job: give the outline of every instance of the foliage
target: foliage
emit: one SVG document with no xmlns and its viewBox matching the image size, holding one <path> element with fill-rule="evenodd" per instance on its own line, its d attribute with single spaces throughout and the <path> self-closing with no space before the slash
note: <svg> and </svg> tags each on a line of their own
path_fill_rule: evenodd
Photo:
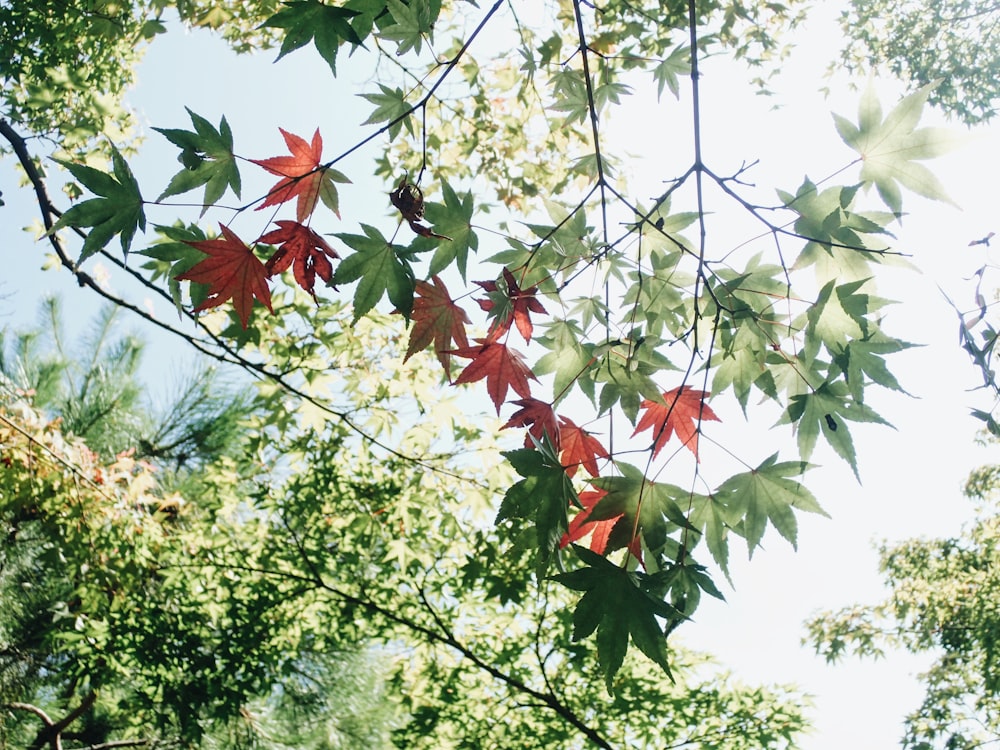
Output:
<svg viewBox="0 0 1000 750">
<path fill-rule="evenodd" d="M 126 455 L 104 462 L 6 389 L 0 431 L 5 450 L 0 477 L 0 510 L 11 532 L 4 546 L 1 691 L 9 706 L 2 728 L 9 746 L 27 746 L 48 736 L 33 708 L 44 711 L 69 747 L 132 740 L 156 747 L 180 740 L 195 747 L 469 747 L 495 742 L 515 747 L 658 746 L 665 742 L 745 749 L 785 747 L 804 726 L 800 697 L 786 688 L 746 688 L 714 673 L 704 658 L 674 646 L 670 655 L 677 682 L 664 683 L 646 663 L 629 658 L 614 674 L 615 699 L 608 703 L 603 680 L 585 669 L 588 653 L 573 642 L 574 620 L 564 602 L 569 590 L 547 581 L 535 592 L 525 577 L 532 550 L 509 548 L 516 536 L 491 527 L 488 476 L 503 479 L 504 470 L 489 466 L 450 478 L 400 459 L 380 460 L 344 426 L 275 433 L 282 411 L 297 405 L 279 395 L 244 436 L 243 448 L 259 460 L 252 476 L 232 460 L 207 464 L 196 497 L 162 494 L 152 466 Z M 466 440 L 492 440 L 462 418 L 454 402 L 431 403 L 434 380 L 427 377 L 394 395 L 383 393 L 357 412 L 401 416 L 416 403 L 453 416 L 459 449 Z M 391 323 L 376 317 L 342 338 L 342 356 L 373 355 L 402 372 L 401 347 L 380 337 Z M 410 420 L 399 443 L 429 448 L 442 434 Z M 376 379 L 361 372 L 355 385 Z"/>
<path fill-rule="evenodd" d="M 935 2 L 920 0 L 851 0 L 849 9 L 841 14 L 841 23 L 846 42 L 838 65 L 851 71 L 883 67 L 900 79 L 910 81 L 921 87 L 936 84 L 929 94 L 930 102 L 968 124 L 989 120 L 995 115 L 1000 89 L 993 73 L 1000 59 L 1000 42 L 991 31 L 1000 16 L 1000 10 L 991 0 L 939 0 Z"/>
<path fill-rule="evenodd" d="M 257 534 L 235 555 L 211 550 L 202 576 L 254 574 L 251 590 L 277 611 L 299 596 L 304 630 L 273 648 L 289 659 L 310 638 L 322 652 L 338 646 L 324 619 L 335 611 L 346 635 L 374 627 L 386 645 L 408 632 L 430 650 L 406 657 L 439 696 L 436 704 L 408 705 L 404 744 L 454 735 L 456 746 L 479 731 L 456 696 L 474 696 L 483 671 L 498 680 L 484 691 L 546 707 L 544 727 L 528 711 L 505 722 L 513 747 L 583 736 L 599 746 L 646 730 L 594 708 L 598 696 L 584 675 L 590 637 L 612 703 L 634 694 L 668 712 L 670 687 L 650 680 L 630 643 L 669 679 L 684 660 L 666 639 L 693 616 L 703 593 L 719 597 L 716 568 L 728 576 L 729 541 L 741 537 L 753 554 L 769 525 L 794 545 L 799 512 L 823 512 L 804 476 L 820 438 L 858 474 L 849 422 L 885 423 L 868 399 L 872 386 L 903 390 L 884 358 L 911 345 L 890 335 L 874 279 L 880 265 L 895 258 L 890 230 L 903 214 L 903 189 L 943 200 L 947 195 L 921 161 L 944 152 L 949 138 L 917 124 L 932 87 L 923 87 L 884 113 L 873 92 L 864 94 L 856 119 L 838 115 L 835 130 L 854 153 L 831 177 L 765 191 L 755 166 L 715 163 L 700 140 L 701 60 L 720 52 L 757 64 L 781 59 L 779 33 L 799 20 L 796 3 L 555 1 L 520 10 L 505 2 L 352 0 L 335 7 L 312 0 L 293 0 L 260 16 L 261 28 L 281 38 L 279 59 L 311 44 L 324 62 L 323 75 L 343 75 L 348 61 L 366 82 L 357 103 L 369 116 L 336 157 L 325 157 L 319 128 L 308 138 L 281 129 L 289 155 L 267 157 L 235 151 L 237 126 L 187 112 L 195 131 L 161 128 L 185 167 L 151 203 L 116 150 L 111 173 L 74 165 L 73 174 L 98 195 L 60 214 L 48 199 L 23 137 L 1 127 L 38 195 L 52 249 L 83 285 L 104 294 L 69 255 L 64 226 L 81 230 L 84 257 L 95 252 L 183 311 L 188 322 L 167 327 L 195 347 L 258 376 L 267 414 L 255 418 L 256 493 L 240 500 Z M 690 78 L 674 111 L 693 122 L 693 146 L 656 143 L 656 173 L 625 181 L 621 148 L 605 135 L 614 123 L 643 116 L 642 100 L 681 91 L 680 76 Z M 442 375 L 426 371 L 429 349 L 453 385 L 482 383 L 495 414 L 511 413 L 503 427 L 471 405 L 472 422 L 422 396 Z M 363 156 L 384 187 L 371 216 L 340 216 L 340 192 L 364 191 L 338 170 L 349 155 Z M 764 442 L 738 450 L 725 439 L 738 407 L 755 426 L 775 422 L 797 438 L 797 455 L 783 458 Z M 230 189 L 239 196 L 247 168 L 279 176 L 272 188 L 234 210 L 221 204 Z M 471 449 L 497 456 L 496 432 L 523 427 L 523 448 L 503 451 L 511 472 L 470 457 Z M 220 218 L 221 238 L 210 236 L 166 197 L 199 192 L 199 217 Z M 133 234 L 147 211 L 167 214 L 155 240 Z M 581 680 L 579 694 L 553 688 L 550 664 Z M 508 630 L 502 643 L 472 626 L 485 613 Z M 386 323 L 390 311 L 412 328 L 401 368 L 400 328 Z M 120 230 L 122 258 L 106 250 L 107 230 Z M 686 743 L 686 722 L 666 714 L 662 720 Z M 775 737 L 753 739 L 761 746 L 791 737 L 794 716 Z M 145 264 L 139 270 L 124 261 L 134 243 Z"/>
<path fill-rule="evenodd" d="M 1000 734 L 1000 614 L 996 608 L 1000 590 L 1000 516 L 997 512 L 998 466 L 987 466 L 972 473 L 964 494 L 980 503 L 979 518 L 956 538 L 913 539 L 880 547 L 880 568 L 890 592 L 887 599 L 874 605 L 859 605 L 820 615 L 810 621 L 808 639 L 828 661 L 836 661 L 849 654 L 879 658 L 892 648 L 935 655 L 930 667 L 921 677 L 926 693 L 921 705 L 906 718 L 903 747 L 923 750 L 933 748 L 977 748 L 996 741 Z"/>
<path fill-rule="evenodd" d="M 123 145 L 134 137 L 133 114 L 123 103 L 124 95 L 135 80 L 134 71 L 148 43 L 167 31 L 169 10 L 176 11 L 182 23 L 191 27 L 218 29 L 236 50 L 243 51 L 272 44 L 275 36 L 259 22 L 279 9 L 279 0 L 65 0 L 41 0 L 37 2 L 0 2 L 0 90 L 0 115 L 34 134 L 53 136 L 62 152 L 83 155 L 93 150 L 100 135 Z"/>
</svg>

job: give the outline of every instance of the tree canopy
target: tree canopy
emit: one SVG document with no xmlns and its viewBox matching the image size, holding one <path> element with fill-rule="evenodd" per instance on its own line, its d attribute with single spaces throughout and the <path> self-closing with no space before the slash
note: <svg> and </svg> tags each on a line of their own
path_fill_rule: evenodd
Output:
<svg viewBox="0 0 1000 750">
<path fill-rule="evenodd" d="M 776 747 L 793 736 L 801 719 L 778 692 L 765 722 L 744 713 L 746 692 L 691 682 L 691 658 L 668 640 L 707 596 L 721 598 L 734 542 L 752 554 L 770 534 L 796 545 L 799 515 L 831 510 L 808 482 L 810 460 L 822 442 L 859 475 L 852 428 L 887 422 L 870 404 L 873 388 L 903 392 L 890 357 L 913 345 L 894 336 L 874 280 L 882 266 L 902 259 L 891 235 L 911 194 L 948 202 L 944 187 L 923 163 L 953 146 L 948 132 L 919 125 L 929 100 L 953 108 L 960 95 L 931 80 L 893 104 L 866 89 L 855 112 L 837 113 L 828 137 L 848 154 L 833 174 L 767 186 L 766 165 L 720 162 L 701 142 L 703 67 L 713 54 L 749 64 L 748 82 L 763 88 L 783 56 L 786 36 L 805 16 L 798 2 L 453 2 L 437 0 L 293 0 L 285 3 L 177 3 L 179 20 L 218 28 L 237 50 L 277 46 L 277 60 L 311 47 L 323 64 L 316 76 L 358 76 L 363 122 L 333 142 L 327 122 L 297 133 L 274 119 L 284 147 L 276 154 L 243 151 L 238 121 L 188 110 L 154 131 L 176 150 L 178 164 L 167 184 L 150 184 L 135 163 L 120 98 L 133 63 L 138 39 L 153 39 L 171 23 L 165 2 L 90 5 L 71 38 L 46 4 L 2 10 L 0 43 L 17 51 L 0 75 L 14 84 L 4 100 L 0 132 L 34 190 L 50 249 L 81 285 L 188 342 L 195 350 L 254 376 L 261 410 L 249 414 L 239 465 L 223 452 L 205 463 L 218 498 L 193 503 L 192 518 L 208 518 L 231 539 L 185 542 L 195 563 L 156 564 L 162 631 L 181 626 L 184 587 L 201 580 L 206 600 L 222 603 L 181 648 L 215 655 L 193 674 L 209 714 L 172 729 L 191 739 L 265 690 L 298 661 L 337 652 L 341 643 L 411 639 L 407 665 L 386 678 L 397 695 L 416 695 L 394 737 L 406 747 L 452 735 L 457 747 L 499 731 L 493 702 L 484 700 L 478 725 L 464 700 L 483 693 L 508 708 L 525 700 L 540 711 L 509 713 L 499 745 L 652 744 L 673 730 L 676 745 L 719 733 L 736 747 Z M 647 144 L 641 171 L 612 128 L 650 114 L 686 124 L 684 132 Z M 87 272 L 92 258 L 113 264 L 177 312 L 177 321 L 150 314 L 138 298 L 107 290 Z M 729 443 L 726 426 L 741 418 L 794 439 L 793 452 Z M 441 382 L 472 386 L 498 418 L 469 421 L 472 397 L 440 400 L 427 394 Z M 124 624 L 123 669 L 159 663 L 129 639 L 148 625 Z M 242 632 L 260 670 L 226 661 L 223 643 Z M 657 705 L 657 724 L 593 706 Z M 340 211 L 344 195 L 364 190 L 374 208 L 363 216 Z M 698 691 L 718 697 L 693 723 L 685 717 Z M 54 201 L 49 188 L 60 169 L 70 204 Z M 80 674 L 117 669 L 95 656 Z M 55 153 L 41 154 L 42 136 L 56 140 Z M 285 627 L 293 611 L 303 622 L 293 633 Z M 583 676 L 595 658 L 599 680 Z"/>
</svg>

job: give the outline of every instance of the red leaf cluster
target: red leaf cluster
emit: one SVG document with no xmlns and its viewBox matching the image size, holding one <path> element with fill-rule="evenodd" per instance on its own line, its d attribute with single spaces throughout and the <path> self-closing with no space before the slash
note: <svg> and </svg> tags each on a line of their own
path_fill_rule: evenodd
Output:
<svg viewBox="0 0 1000 750">
<path fill-rule="evenodd" d="M 524 427 L 528 429 L 528 433 L 525 437 L 525 447 L 529 448 L 533 447 L 532 438 L 540 442 L 545 434 L 560 455 L 560 461 L 568 476 L 573 477 L 580 466 L 584 467 L 591 476 L 599 476 L 597 458 L 608 458 L 609 454 L 602 443 L 567 417 L 557 417 L 550 404 L 534 398 L 527 398 L 511 402 L 520 407 L 501 428 Z"/>
</svg>

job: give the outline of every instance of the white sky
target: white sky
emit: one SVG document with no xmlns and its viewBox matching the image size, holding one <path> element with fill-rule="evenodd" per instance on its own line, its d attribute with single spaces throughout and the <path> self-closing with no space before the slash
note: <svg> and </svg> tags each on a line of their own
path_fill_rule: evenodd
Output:
<svg viewBox="0 0 1000 750">
<path fill-rule="evenodd" d="M 966 244 L 996 229 L 995 191 L 987 181 L 1000 162 L 1000 138 L 992 131 L 963 150 L 929 164 L 964 211 L 904 195 L 904 208 L 911 212 L 898 234 L 898 245 L 925 273 L 893 272 L 879 278 L 880 293 L 901 303 L 890 309 L 886 330 L 902 339 L 927 345 L 889 358 L 889 365 L 916 400 L 897 393 L 875 398 L 871 404 L 898 429 L 852 424 L 863 485 L 857 485 L 848 466 L 821 445 L 812 462 L 823 465 L 806 478 L 832 519 L 801 517 L 798 553 L 770 530 L 750 565 L 743 547 L 732 546 L 735 587 L 724 605 L 706 600 L 692 625 L 680 629 L 684 643 L 710 652 L 747 683 L 794 682 L 815 696 L 815 734 L 801 745 L 807 750 L 879 750 L 897 745 L 903 713 L 917 706 L 922 690 L 915 676 L 924 661 L 899 654 L 875 664 L 852 661 L 830 668 L 800 645 L 803 620 L 813 612 L 878 599 L 881 594 L 872 542 L 876 540 L 956 533 L 972 512 L 959 490 L 969 469 L 992 459 L 992 454 L 972 444 L 979 423 L 967 416 L 970 405 L 990 409 L 991 401 L 975 388 L 978 376 L 957 342 L 957 320 L 937 290 L 937 283 L 955 300 L 971 300 L 973 283 L 965 280 L 988 260 L 986 248 Z M 285 152 L 277 127 L 308 137 L 319 125 L 329 157 L 357 141 L 367 113 L 355 87 L 333 82 L 324 64 L 309 51 L 299 51 L 272 66 L 273 55 L 234 58 L 211 36 L 171 31 L 150 49 L 131 100 L 145 122 L 155 126 L 190 128 L 184 105 L 215 123 L 224 112 L 235 130 L 237 152 L 262 157 Z M 825 62 L 831 58 L 836 33 L 816 22 L 802 35 L 802 49 L 775 85 L 780 95 L 772 99 L 755 98 L 741 75 L 713 61 L 706 66 L 702 86 L 707 161 L 720 173 L 732 173 L 743 161 L 762 160 L 749 179 L 793 191 L 806 172 L 816 180 L 852 159 L 833 127 L 830 110 L 855 118 L 857 94 L 840 92 L 828 102 L 817 92 Z M 10 160 L 0 163 L 0 183 L 7 206 L 0 208 L 0 296 L 0 324 L 29 325 L 41 294 L 59 292 L 74 320 L 86 320 L 94 306 L 92 295 L 79 289 L 67 274 L 38 271 L 43 246 L 18 230 L 38 214 L 26 190 L 15 190 Z M 356 231 L 355 220 L 385 216 L 384 187 L 363 176 L 370 153 L 338 167 L 356 182 L 341 192 L 344 231 Z M 664 107 L 632 120 L 627 142 L 643 163 L 669 144 L 663 133 L 686 126 L 688 113 Z M 145 148 L 132 164 L 149 198 L 176 172 L 176 149 L 152 131 Z M 758 461 L 780 448 L 785 459 L 794 456 L 794 444 L 785 428 L 765 432 L 766 424 L 743 425 L 739 417 L 728 417 L 722 426 L 727 445 L 773 442 L 758 453 Z M 148 371 L 159 376 L 184 348 L 158 338 Z M 245 197 L 264 193 L 274 179 L 244 168 Z M 150 221 L 170 223 L 173 214 L 151 209 Z M 160 304 L 158 314 L 172 315 Z"/>
</svg>

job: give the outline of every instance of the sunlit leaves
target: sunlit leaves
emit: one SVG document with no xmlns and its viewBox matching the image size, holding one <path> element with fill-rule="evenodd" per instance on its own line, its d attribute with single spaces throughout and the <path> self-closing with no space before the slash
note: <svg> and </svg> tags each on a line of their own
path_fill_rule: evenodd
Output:
<svg viewBox="0 0 1000 750">
<path fill-rule="evenodd" d="M 362 44 L 363 38 L 351 25 L 350 20 L 360 12 L 345 6 L 334 6 L 315 0 L 286 0 L 280 10 L 264 22 L 263 27 L 284 29 L 285 33 L 277 59 L 313 41 L 320 55 L 328 64 L 332 72 L 336 76 L 336 57 L 340 45 L 347 42 L 355 46 Z"/>
<path fill-rule="evenodd" d="M 782 421 L 796 424 L 799 451 L 804 460 L 812 455 L 817 439 L 821 433 L 842 459 L 848 462 L 858 477 L 858 471 L 856 453 L 846 421 L 878 423 L 888 425 L 886 421 L 869 407 L 851 398 L 847 384 L 843 382 L 825 383 L 815 390 L 804 394 L 791 396 L 790 402 Z"/>
<path fill-rule="evenodd" d="M 491 321 L 489 338 L 497 339 L 506 334 L 514 323 L 526 342 L 530 342 L 533 326 L 530 313 L 545 314 L 546 310 L 536 296 L 538 289 L 534 286 L 527 288 L 521 288 L 513 273 L 505 267 L 497 281 L 480 281 L 474 282 L 487 292 L 486 298 L 477 300 L 481 308 L 488 313 Z"/>
<path fill-rule="evenodd" d="M 721 421 L 705 402 L 709 394 L 704 391 L 693 390 L 685 385 L 662 394 L 662 401 L 643 400 L 641 407 L 645 410 L 636 427 L 633 436 L 644 430 L 651 430 L 653 435 L 653 458 L 659 453 L 671 437 L 676 434 L 682 445 L 690 450 L 698 458 L 698 438 L 702 421 Z"/>
<path fill-rule="evenodd" d="M 414 134 L 413 124 L 410 116 L 414 108 L 406 102 L 404 92 L 399 87 L 391 88 L 379 83 L 380 93 L 365 93 L 360 95 L 377 107 L 362 124 L 374 124 L 386 122 L 390 139 L 394 139 L 404 124 L 411 136 Z"/>
<path fill-rule="evenodd" d="M 661 98 L 665 88 L 669 90 L 674 97 L 679 97 L 679 77 L 688 75 L 690 70 L 690 55 L 689 48 L 683 45 L 679 45 L 673 49 L 669 56 L 658 63 L 653 69 L 653 75 L 657 85 L 657 98 Z"/>
<path fill-rule="evenodd" d="M 875 185 L 879 194 L 892 211 L 898 215 L 902 212 L 901 185 L 924 197 L 937 200 L 950 201 L 939 180 L 920 161 L 942 155 L 954 146 L 954 138 L 948 131 L 938 128 L 916 128 L 927 99 L 935 84 L 931 83 L 904 98 L 883 118 L 882 109 L 872 86 L 868 87 L 862 97 L 859 107 L 857 126 L 840 115 L 834 115 L 837 129 L 846 144 L 858 152 L 863 160 L 861 178 L 864 182 Z"/>
<path fill-rule="evenodd" d="M 99 197 L 88 199 L 73 206 L 62 215 L 50 230 L 49 234 L 65 227 L 90 228 L 85 237 L 78 263 L 83 261 L 106 246 L 114 236 L 118 234 L 123 254 L 127 255 L 137 229 L 145 229 L 145 215 L 143 209 L 143 200 L 133 174 L 125 160 L 116 148 L 111 146 L 113 173 L 109 174 L 85 165 L 60 161 L 79 182 Z"/>
<path fill-rule="evenodd" d="M 434 252 L 429 265 L 429 274 L 434 275 L 455 264 L 465 280 L 469 253 L 478 249 L 479 239 L 471 225 L 474 212 L 474 202 L 471 190 L 460 197 L 447 181 L 443 181 L 441 187 L 444 204 L 429 202 L 425 204 L 425 219 L 433 225 L 434 232 L 449 237 L 448 241 L 436 242 Z"/>
<path fill-rule="evenodd" d="M 600 475 L 597 458 L 608 458 L 609 454 L 603 443 L 587 431 L 580 427 L 568 417 L 560 417 L 559 433 L 560 439 L 559 445 L 562 451 L 561 456 L 561 461 L 568 475 L 572 477 L 581 466 L 593 477 Z"/>
<path fill-rule="evenodd" d="M 536 536 L 537 551 L 535 563 L 538 578 L 544 577 L 554 557 L 558 552 L 560 539 L 567 530 L 567 511 L 570 506 L 579 504 L 572 483 L 560 464 L 555 450 L 549 441 L 543 439 L 536 449 L 520 449 L 503 453 L 513 466 L 522 479 L 507 490 L 502 502 L 496 519 L 498 523 L 509 519 L 525 519 L 533 525 Z"/>
<path fill-rule="evenodd" d="M 283 177 L 269 191 L 264 200 L 256 209 L 261 210 L 269 206 L 282 204 L 296 198 L 296 217 L 299 222 L 305 222 L 313 212 L 319 199 L 339 217 L 339 199 L 335 184 L 350 182 L 343 174 L 329 167 L 321 166 L 323 142 L 318 128 L 309 142 L 298 136 L 279 128 L 291 155 L 251 161 L 271 173 Z"/>
<path fill-rule="evenodd" d="M 316 300 L 314 285 L 317 276 L 326 283 L 331 281 L 333 270 L 330 259 L 337 259 L 338 255 L 323 238 L 310 228 L 299 223 L 285 220 L 277 220 L 278 228 L 263 235 L 259 241 L 280 245 L 266 263 L 265 268 L 268 277 L 274 276 L 292 267 L 295 281 Z"/>
<path fill-rule="evenodd" d="M 379 36 L 396 42 L 395 55 L 400 56 L 411 50 L 419 54 L 422 48 L 424 39 L 432 34 L 433 28 L 441 9 L 441 0 L 409 0 L 408 4 L 397 0 L 385 0 L 385 6 L 391 16 L 393 23 L 384 27 Z"/>
<path fill-rule="evenodd" d="M 775 453 L 754 469 L 734 476 L 724 482 L 715 493 L 715 499 L 727 507 L 727 513 L 733 513 L 742 518 L 741 531 L 746 540 L 751 555 L 762 539 L 766 527 L 769 521 L 779 533 L 795 547 L 797 540 L 797 523 L 794 510 L 810 512 L 826 515 L 810 491 L 793 477 L 800 475 L 810 467 L 806 462 L 778 462 Z M 719 521 L 710 517 L 707 522 L 719 526 Z M 714 554 L 724 557 L 720 551 Z"/>
<path fill-rule="evenodd" d="M 358 320 L 374 307 L 385 293 L 396 309 L 408 317 L 411 313 L 416 282 L 410 262 L 373 226 L 361 224 L 364 235 L 342 233 L 335 235 L 356 252 L 343 259 L 335 270 L 332 280 L 334 284 L 358 282 L 354 295 L 354 321 Z"/>
<path fill-rule="evenodd" d="M 191 243 L 209 239 L 197 225 L 186 226 L 178 224 L 174 226 L 155 226 L 156 232 L 163 236 L 164 240 L 137 252 L 150 259 L 142 266 L 151 272 L 153 281 L 162 279 L 167 282 L 170 295 L 179 313 L 182 308 L 182 298 L 181 285 L 177 278 L 204 259 L 204 254 Z M 197 305 L 207 297 L 208 286 L 192 282 L 190 288 L 190 296 L 193 304 Z"/>
<path fill-rule="evenodd" d="M 640 535 L 647 548 L 657 553 L 663 549 L 669 532 L 672 528 L 691 528 L 681 505 L 689 494 L 673 485 L 651 481 L 638 469 L 630 464 L 620 462 L 615 465 L 621 472 L 621 476 L 607 476 L 590 480 L 593 486 L 606 492 L 591 512 L 588 519 L 594 521 L 623 516 L 624 520 L 620 525 L 627 535 L 621 546 L 629 545 Z"/>
<path fill-rule="evenodd" d="M 203 117 L 188 109 L 195 131 L 176 129 L 153 128 L 182 150 L 178 160 L 184 168 L 175 175 L 157 200 L 161 201 L 166 197 L 179 194 L 204 185 L 203 213 L 220 199 L 228 187 L 240 196 L 241 180 L 233 150 L 233 135 L 226 118 L 222 116 L 218 130 Z"/>
<path fill-rule="evenodd" d="M 614 677 L 622 665 L 630 640 L 639 650 L 658 665 L 669 677 L 670 673 L 664 630 L 657 617 L 670 621 L 682 618 L 677 611 L 648 591 L 652 583 L 649 577 L 639 572 L 629 572 L 589 550 L 575 546 L 574 550 L 585 566 L 570 572 L 557 575 L 553 578 L 572 590 L 584 592 L 573 614 L 574 640 L 587 638 L 596 632 L 598 657 L 608 690 L 613 693 Z"/>
</svg>

